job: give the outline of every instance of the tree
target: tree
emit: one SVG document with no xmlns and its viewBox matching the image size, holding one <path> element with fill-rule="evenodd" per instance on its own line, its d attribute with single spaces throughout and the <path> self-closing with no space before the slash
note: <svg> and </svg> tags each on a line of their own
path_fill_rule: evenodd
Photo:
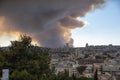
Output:
<svg viewBox="0 0 120 80">
<path fill-rule="evenodd" d="M 94 75 L 94 80 L 98 80 L 98 69 L 96 69 Z"/>
<path fill-rule="evenodd" d="M 73 80 L 77 80 L 77 77 L 73 74 L 72 73 L 72 78 Z"/>
<path fill-rule="evenodd" d="M 15 70 L 10 76 L 11 79 L 14 80 L 29 80 L 31 76 L 30 75 L 26 70 L 19 71 Z"/>
<path fill-rule="evenodd" d="M 23 45 L 23 47 L 27 47 L 31 45 L 32 39 L 30 36 L 22 35 L 21 34 L 20 41 Z"/>
<path fill-rule="evenodd" d="M 19 51 L 17 53 L 21 51 L 23 51 L 24 52 L 25 49 L 28 48 L 31 45 L 31 42 L 32 42 L 32 38 L 28 36 L 25 35 L 21 35 L 20 38 L 18 41 L 11 41 L 11 46 L 10 46 L 10 50 L 12 50 L 16 52 L 16 51 Z M 16 50 L 16 51 L 15 51 Z"/>
<path fill-rule="evenodd" d="M 85 71 L 86 67 L 87 66 L 79 66 L 81 67 L 77 67 L 77 71 L 81 74 Z"/>
<path fill-rule="evenodd" d="M 8 51 L 4 51 L 0 52 L 0 69 L 2 70 L 4 68 L 8 68 L 10 71 L 10 79 L 13 80 L 41 80 L 42 76 L 44 75 L 48 76 L 49 75 L 51 74 L 49 66 L 50 60 L 50 56 L 49 58 L 48 52 L 43 52 L 39 47 L 31 46 L 31 41 L 32 41 L 31 37 L 24 35 L 22 35 L 18 41 L 11 41 L 11 45 Z M 49 77 L 45 77 L 47 78 Z"/>
<path fill-rule="evenodd" d="M 91 78 L 81 77 L 76 80 L 94 80 Z"/>
</svg>

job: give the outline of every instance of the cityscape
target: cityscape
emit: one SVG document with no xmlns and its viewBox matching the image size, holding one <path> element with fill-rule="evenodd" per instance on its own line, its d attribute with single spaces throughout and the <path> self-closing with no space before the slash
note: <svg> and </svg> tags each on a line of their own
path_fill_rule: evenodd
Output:
<svg viewBox="0 0 120 80">
<path fill-rule="evenodd" d="M 65 70 L 63 69 L 68 69 L 69 71 L 69 75 L 75 74 L 77 76 L 81 76 L 77 70 L 77 67 L 80 66 L 86 66 L 86 68 L 84 72 L 83 73 L 84 76 L 86 77 L 90 77 L 92 78 L 94 74 L 94 72 L 97 68 L 98 70 L 99 79 L 97 80 L 119 80 L 120 78 L 120 46 L 115 46 L 111 44 L 110 45 L 106 45 L 100 46 L 101 45 L 95 46 L 86 44 L 86 46 L 84 47 L 72 48 L 68 46 L 70 45 L 66 44 L 65 47 L 62 48 L 50 49 L 50 54 L 52 59 L 51 60 L 51 66 L 55 66 L 56 68 L 56 73 L 63 71 Z"/>
<path fill-rule="evenodd" d="M 51 59 L 50 60 L 50 65 L 49 63 L 50 68 L 55 68 L 55 72 L 54 72 L 56 75 L 60 73 L 64 73 L 65 69 L 66 70 L 69 72 L 69 76 L 75 75 L 77 77 L 81 77 L 94 78 L 95 71 L 97 70 L 98 78 L 98 80 L 119 80 L 120 78 L 120 47 L 119 45 L 115 46 L 117 45 L 108 44 L 110 45 L 99 45 L 93 46 L 95 45 L 88 45 L 90 44 L 86 43 L 85 47 L 70 47 L 68 43 L 65 43 L 67 44 L 63 47 L 59 48 L 50 48 L 40 47 L 36 46 L 37 49 L 38 47 L 38 52 L 41 51 L 43 53 L 48 52 L 49 55 Z M 84 67 L 84 70 L 80 73 L 78 68 L 80 67 Z M 5 50 L 9 50 L 9 48 L 7 47 L 3 47 L 0 49 Z M 6 73 L 7 75 L 9 74 L 7 73 Z M 5 77 L 4 74 L 3 76 Z M 8 73 L 8 70 L 7 71 Z"/>
</svg>

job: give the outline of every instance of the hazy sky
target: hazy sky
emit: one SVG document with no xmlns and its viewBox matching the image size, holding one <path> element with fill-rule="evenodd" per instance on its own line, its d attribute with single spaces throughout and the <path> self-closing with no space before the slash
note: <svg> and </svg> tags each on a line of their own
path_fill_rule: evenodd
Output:
<svg viewBox="0 0 120 80">
<path fill-rule="evenodd" d="M 73 37 L 75 41 L 74 40 L 74 44 L 76 47 L 81 46 L 85 46 L 86 43 L 89 43 L 91 45 L 106 45 L 111 44 L 116 45 L 120 45 L 120 4 L 119 6 L 120 2 L 119 0 L 109 0 L 105 5 L 103 8 L 99 9 L 96 10 L 90 13 L 84 18 L 82 18 L 83 21 L 87 21 L 88 23 L 88 25 L 84 27 L 77 29 L 76 28 L 73 32 L 72 38 Z"/>
</svg>

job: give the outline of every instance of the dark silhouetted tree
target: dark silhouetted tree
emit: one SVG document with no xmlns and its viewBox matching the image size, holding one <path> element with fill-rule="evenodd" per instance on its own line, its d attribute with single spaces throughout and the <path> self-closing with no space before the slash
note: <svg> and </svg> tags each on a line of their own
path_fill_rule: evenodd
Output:
<svg viewBox="0 0 120 80">
<path fill-rule="evenodd" d="M 94 75 L 94 80 L 98 80 L 98 69 L 96 69 Z"/>
<path fill-rule="evenodd" d="M 79 66 L 81 67 L 77 67 L 77 71 L 81 74 L 85 71 L 86 67 L 87 66 Z"/>
</svg>

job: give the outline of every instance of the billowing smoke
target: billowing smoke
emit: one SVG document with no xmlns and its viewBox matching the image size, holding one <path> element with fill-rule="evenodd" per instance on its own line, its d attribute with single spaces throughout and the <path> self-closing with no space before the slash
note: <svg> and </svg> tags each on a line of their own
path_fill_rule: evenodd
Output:
<svg viewBox="0 0 120 80">
<path fill-rule="evenodd" d="M 71 37 L 71 31 L 76 28 L 81 27 L 85 25 L 85 23 L 76 19 L 78 17 L 84 17 L 87 13 L 95 8 L 99 7 L 103 2 L 104 4 L 104 0 L 1 0 L 0 3 L 0 17 L 4 17 L 5 21 L 4 25 L 1 25 L 5 27 L 3 29 L 0 27 L 1 28 L 0 32 L 6 31 L 19 32 L 31 35 L 33 38 L 37 39 L 42 46 L 49 47 L 62 47 L 66 43 L 70 43 L 71 47 L 73 44 L 73 40 Z"/>
</svg>

